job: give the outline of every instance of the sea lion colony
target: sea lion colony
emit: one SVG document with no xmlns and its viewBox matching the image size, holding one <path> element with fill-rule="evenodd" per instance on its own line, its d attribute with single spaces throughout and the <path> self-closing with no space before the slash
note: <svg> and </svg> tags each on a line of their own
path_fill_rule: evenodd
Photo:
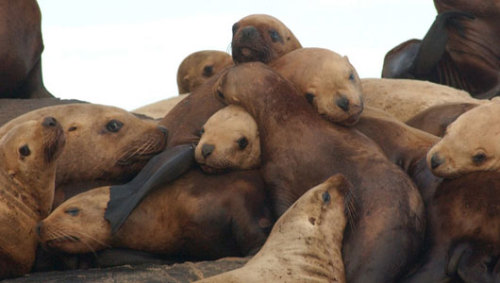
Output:
<svg viewBox="0 0 500 283">
<path fill-rule="evenodd" d="M 1 157 L 10 161 L 20 158 L 19 173 L 2 166 L 2 196 L 16 188 L 26 190 L 33 199 L 22 198 L 22 203 L 31 208 L 38 206 L 39 217 L 19 218 L 32 243 L 36 233 L 45 248 L 77 253 L 93 251 L 111 246 L 124 247 L 186 259 L 213 259 L 225 256 L 256 255 L 246 266 L 208 282 L 236 282 L 284 280 L 358 282 L 437 282 L 441 280 L 461 280 L 467 282 L 497 282 L 498 232 L 490 227 L 498 222 L 496 206 L 498 159 L 496 150 L 498 102 L 473 99 L 467 92 L 435 84 L 406 80 L 361 79 L 346 58 L 326 49 L 302 47 L 291 31 L 277 19 L 267 15 L 249 15 L 234 24 L 232 50 L 234 63 L 211 63 L 215 68 L 196 62 L 204 79 L 170 111 L 165 108 L 159 127 L 146 120 L 150 134 L 123 133 L 124 126 L 141 122 L 112 118 L 112 107 L 89 118 L 69 110 L 46 110 L 24 114 L 0 128 L 2 149 L 17 148 L 17 154 L 5 154 Z M 51 203 L 57 188 L 58 171 L 72 169 L 87 172 L 93 169 L 80 164 L 87 156 L 64 162 L 64 155 L 82 155 L 82 149 L 75 151 L 71 136 L 77 133 L 90 141 L 99 136 L 96 147 L 113 148 L 113 144 L 125 141 L 125 150 L 117 157 L 140 161 L 132 171 L 119 171 L 113 182 L 99 176 L 74 182 L 81 193 L 63 203 L 45 220 L 47 202 Z M 24 141 L 11 146 L 16 128 L 41 118 L 43 126 L 62 127 L 60 136 L 69 144 L 63 149 L 62 141 L 46 147 L 45 154 L 52 165 L 27 163 L 28 158 L 39 154 Z M 15 266 L 19 251 L 29 250 L 30 257 L 21 259 L 21 267 L 0 273 L 2 277 L 14 277 L 27 273 L 34 265 L 34 244 L 14 243 L 16 235 L 9 231 L 1 235 L 14 250 L 2 250 L 1 266 Z M 43 186 L 51 189 L 42 196 L 22 179 L 26 172 L 43 172 Z M 134 199 L 124 214 L 113 200 L 119 190 Z M 443 139 L 408 125 L 406 120 L 422 129 L 445 132 Z M 131 182 L 127 183 L 152 155 L 164 149 Z M 13 208 L 8 203 L 1 219 L 8 219 Z M 216 112 L 226 106 L 239 108 L 232 113 Z M 87 190 L 107 182 L 124 184 Z M 121 162 L 99 164 L 105 171 Z M 272 269 L 277 264 L 289 271 L 284 274 Z M 87 106 L 60 106 L 56 109 L 79 107 L 101 108 L 91 104 Z M 83 149 L 84 155 L 97 154 L 91 147 Z M 182 169 L 168 168 L 182 159 Z M 46 92 L 40 78 L 36 90 Z M 23 102 L 9 100 L 15 110 Z M 486 262 L 493 268 L 483 268 L 476 262 Z M 92 228 L 84 234 L 79 230 L 83 225 Z M 155 228 L 155 224 L 170 227 L 167 231 Z M 60 119 L 50 117 L 64 111 Z M 76 131 L 85 126 L 95 130 Z M 467 13 L 474 13 L 474 7 L 468 7 Z M 247 122 L 236 122 L 244 116 Z M 117 214 L 122 222 L 114 222 Z M 266 238 L 277 218 L 267 242 Z"/>
</svg>

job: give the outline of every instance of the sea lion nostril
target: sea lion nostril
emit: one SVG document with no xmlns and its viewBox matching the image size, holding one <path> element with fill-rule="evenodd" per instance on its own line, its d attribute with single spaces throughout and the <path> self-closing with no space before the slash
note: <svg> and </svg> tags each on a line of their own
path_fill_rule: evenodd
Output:
<svg viewBox="0 0 500 283">
<path fill-rule="evenodd" d="M 205 158 L 209 156 L 213 151 L 215 148 L 215 146 L 210 144 L 203 144 L 201 151 L 203 157 Z"/>
<path fill-rule="evenodd" d="M 43 224 L 41 223 L 43 222 L 38 222 L 40 223 L 36 223 L 38 224 L 35 226 L 36 233 L 39 237 L 41 234 L 41 228 Z"/>
<path fill-rule="evenodd" d="M 57 122 L 58 121 L 54 118 L 49 116 L 50 117 L 46 117 L 42 123 L 42 125 L 46 126 L 47 127 L 52 127 L 56 126 Z"/>
<path fill-rule="evenodd" d="M 347 112 L 348 110 L 349 112 L 350 105 L 349 101 L 346 97 L 342 96 L 336 100 L 336 105 L 343 110 Z"/>
<path fill-rule="evenodd" d="M 438 167 L 443 163 L 444 163 L 444 159 L 443 161 L 439 156 L 438 153 L 434 153 L 431 158 L 431 168 L 434 169 Z"/>
</svg>

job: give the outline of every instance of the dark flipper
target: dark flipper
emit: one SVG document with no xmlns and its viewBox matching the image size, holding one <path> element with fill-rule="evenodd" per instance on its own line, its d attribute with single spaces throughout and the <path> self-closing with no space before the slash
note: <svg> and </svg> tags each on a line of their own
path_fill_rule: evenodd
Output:
<svg viewBox="0 0 500 283">
<path fill-rule="evenodd" d="M 191 167 L 193 163 L 194 149 L 194 145 L 179 145 L 166 150 L 160 154 L 152 158 L 135 178 L 127 184 L 121 185 L 111 186 L 110 191 L 110 199 L 105 214 L 105 218 L 110 222 L 112 233 L 115 233 L 122 225 L 133 210 L 148 193 L 159 185 L 171 182 L 177 178 Z"/>
<path fill-rule="evenodd" d="M 423 78 L 431 72 L 441 59 L 445 51 L 448 38 L 447 26 L 452 26 L 463 36 L 463 27 L 457 19 L 463 17 L 471 19 L 475 17 L 471 14 L 466 12 L 454 11 L 449 11 L 438 14 L 435 20 L 420 44 L 420 48 L 416 56 L 413 66 L 413 73 L 417 79 L 423 77 Z"/>
</svg>

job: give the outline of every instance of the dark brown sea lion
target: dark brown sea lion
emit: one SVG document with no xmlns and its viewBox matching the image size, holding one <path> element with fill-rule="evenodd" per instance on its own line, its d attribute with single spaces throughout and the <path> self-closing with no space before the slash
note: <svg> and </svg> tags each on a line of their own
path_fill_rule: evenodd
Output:
<svg viewBox="0 0 500 283">
<path fill-rule="evenodd" d="M 436 136 L 442 137 L 445 134 L 447 127 L 461 115 L 466 112 L 473 108 L 478 106 L 480 104 L 472 103 L 448 103 L 430 107 L 419 113 L 408 120 L 405 123 L 410 126 L 424 131 Z"/>
<path fill-rule="evenodd" d="M 345 228 L 348 221 L 351 197 L 350 196 L 351 185 L 342 175 L 338 174 L 331 177 L 324 182 L 309 190 L 294 203 L 278 220 L 262 249 L 243 267 L 196 282 L 214 283 L 239 282 L 332 282 L 346 283 L 342 254 L 342 242 Z"/>
<path fill-rule="evenodd" d="M 211 50 L 205 50 L 201 51 L 195 52 L 186 57 L 181 63 L 178 68 L 177 75 L 177 83 L 179 94 L 183 94 L 192 92 L 197 87 L 214 75 L 226 67 L 232 65 L 233 61 L 231 55 L 223 51 Z"/>
<path fill-rule="evenodd" d="M 56 168 L 56 161 L 63 149 L 65 140 L 62 126 L 52 117 L 43 117 L 18 123 L 0 137 L 0 272 L 0 279 L 21 275 L 29 272 L 34 261 L 37 242 L 35 231 L 36 223 L 49 214 L 54 196 L 54 188 Z"/>
<path fill-rule="evenodd" d="M 217 97 L 225 103 L 239 105 L 246 109 L 255 119 L 259 128 L 262 152 L 262 171 L 265 182 L 269 188 L 276 215 L 280 215 L 309 188 L 322 182 L 335 173 L 342 173 L 353 185 L 353 193 L 359 202 L 358 217 L 353 229 L 347 229 L 344 242 L 344 258 L 348 282 L 392 282 L 398 279 L 406 270 L 421 246 L 425 224 L 423 203 L 417 188 L 405 173 L 387 159 L 376 144 L 358 131 L 333 124 L 321 118 L 299 93 L 292 83 L 282 77 L 269 67 L 259 62 L 236 65 L 221 77 L 217 90 Z"/>
<path fill-rule="evenodd" d="M 232 48 L 232 55 L 234 63 L 239 63 L 251 61 L 260 61 L 265 63 L 269 63 L 285 54 L 302 47 L 300 43 L 291 31 L 279 20 L 269 15 L 259 14 L 254 14 L 243 18 L 234 24 L 232 28 L 233 35 L 231 44 Z"/>
<path fill-rule="evenodd" d="M 41 12 L 36 0 L 0 0 L 0 42 L 2 42 L 2 47 L 0 50 L 0 99 L 5 98 L 34 98 L 53 97 L 45 88 L 42 81 L 41 56 L 44 47 L 42 38 L 41 27 Z"/>
<path fill-rule="evenodd" d="M 243 256 L 257 251 L 264 242 L 272 221 L 263 182 L 258 171 L 236 171 L 220 175 L 206 175 L 198 169 L 193 169 L 172 183 L 162 186 L 147 196 L 133 212 L 121 228 L 112 236 L 110 224 L 104 218 L 105 209 L 109 200 L 109 187 L 100 187 L 78 195 L 66 201 L 53 211 L 39 226 L 39 232 L 42 243 L 50 248 L 71 253 L 93 252 L 108 247 L 124 247 L 153 253 L 192 259 L 214 259 L 226 256 Z"/>
<path fill-rule="evenodd" d="M 474 96 L 480 98 L 490 98 L 500 93 L 500 41 L 498 35 L 500 31 L 500 6 L 497 1 L 485 0 L 472 1 L 466 0 L 453 1 L 449 0 L 435 0 L 434 3 L 439 14 L 423 40 L 419 43 L 405 44 L 407 48 L 398 47 L 388 52 L 384 64 L 383 77 L 404 78 L 412 78 L 430 81 L 466 90 Z M 408 66 L 400 66 L 398 62 L 410 62 Z"/>
</svg>

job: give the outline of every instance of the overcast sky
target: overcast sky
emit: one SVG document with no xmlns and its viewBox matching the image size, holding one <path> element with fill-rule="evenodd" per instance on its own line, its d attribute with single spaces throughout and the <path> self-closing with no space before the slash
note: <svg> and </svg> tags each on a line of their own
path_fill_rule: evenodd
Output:
<svg viewBox="0 0 500 283">
<path fill-rule="evenodd" d="M 163 99 L 177 95 L 176 74 L 180 62 L 191 53 L 202 50 L 212 49 L 230 52 L 231 28 L 236 21 L 250 14 L 262 13 L 271 15 L 279 19 L 289 27 L 304 47 L 318 47 L 327 48 L 343 55 L 347 55 L 361 77 L 380 77 L 383 59 L 386 52 L 398 44 L 412 38 L 422 38 L 434 19 L 436 12 L 432 0 L 331 0 L 285 1 L 267 0 L 239 1 L 135 0 L 39 0 L 42 16 L 42 26 L 45 48 L 42 58 L 44 82 L 48 90 L 58 97 L 79 99 L 101 104 L 113 105 L 129 110 Z"/>
</svg>

